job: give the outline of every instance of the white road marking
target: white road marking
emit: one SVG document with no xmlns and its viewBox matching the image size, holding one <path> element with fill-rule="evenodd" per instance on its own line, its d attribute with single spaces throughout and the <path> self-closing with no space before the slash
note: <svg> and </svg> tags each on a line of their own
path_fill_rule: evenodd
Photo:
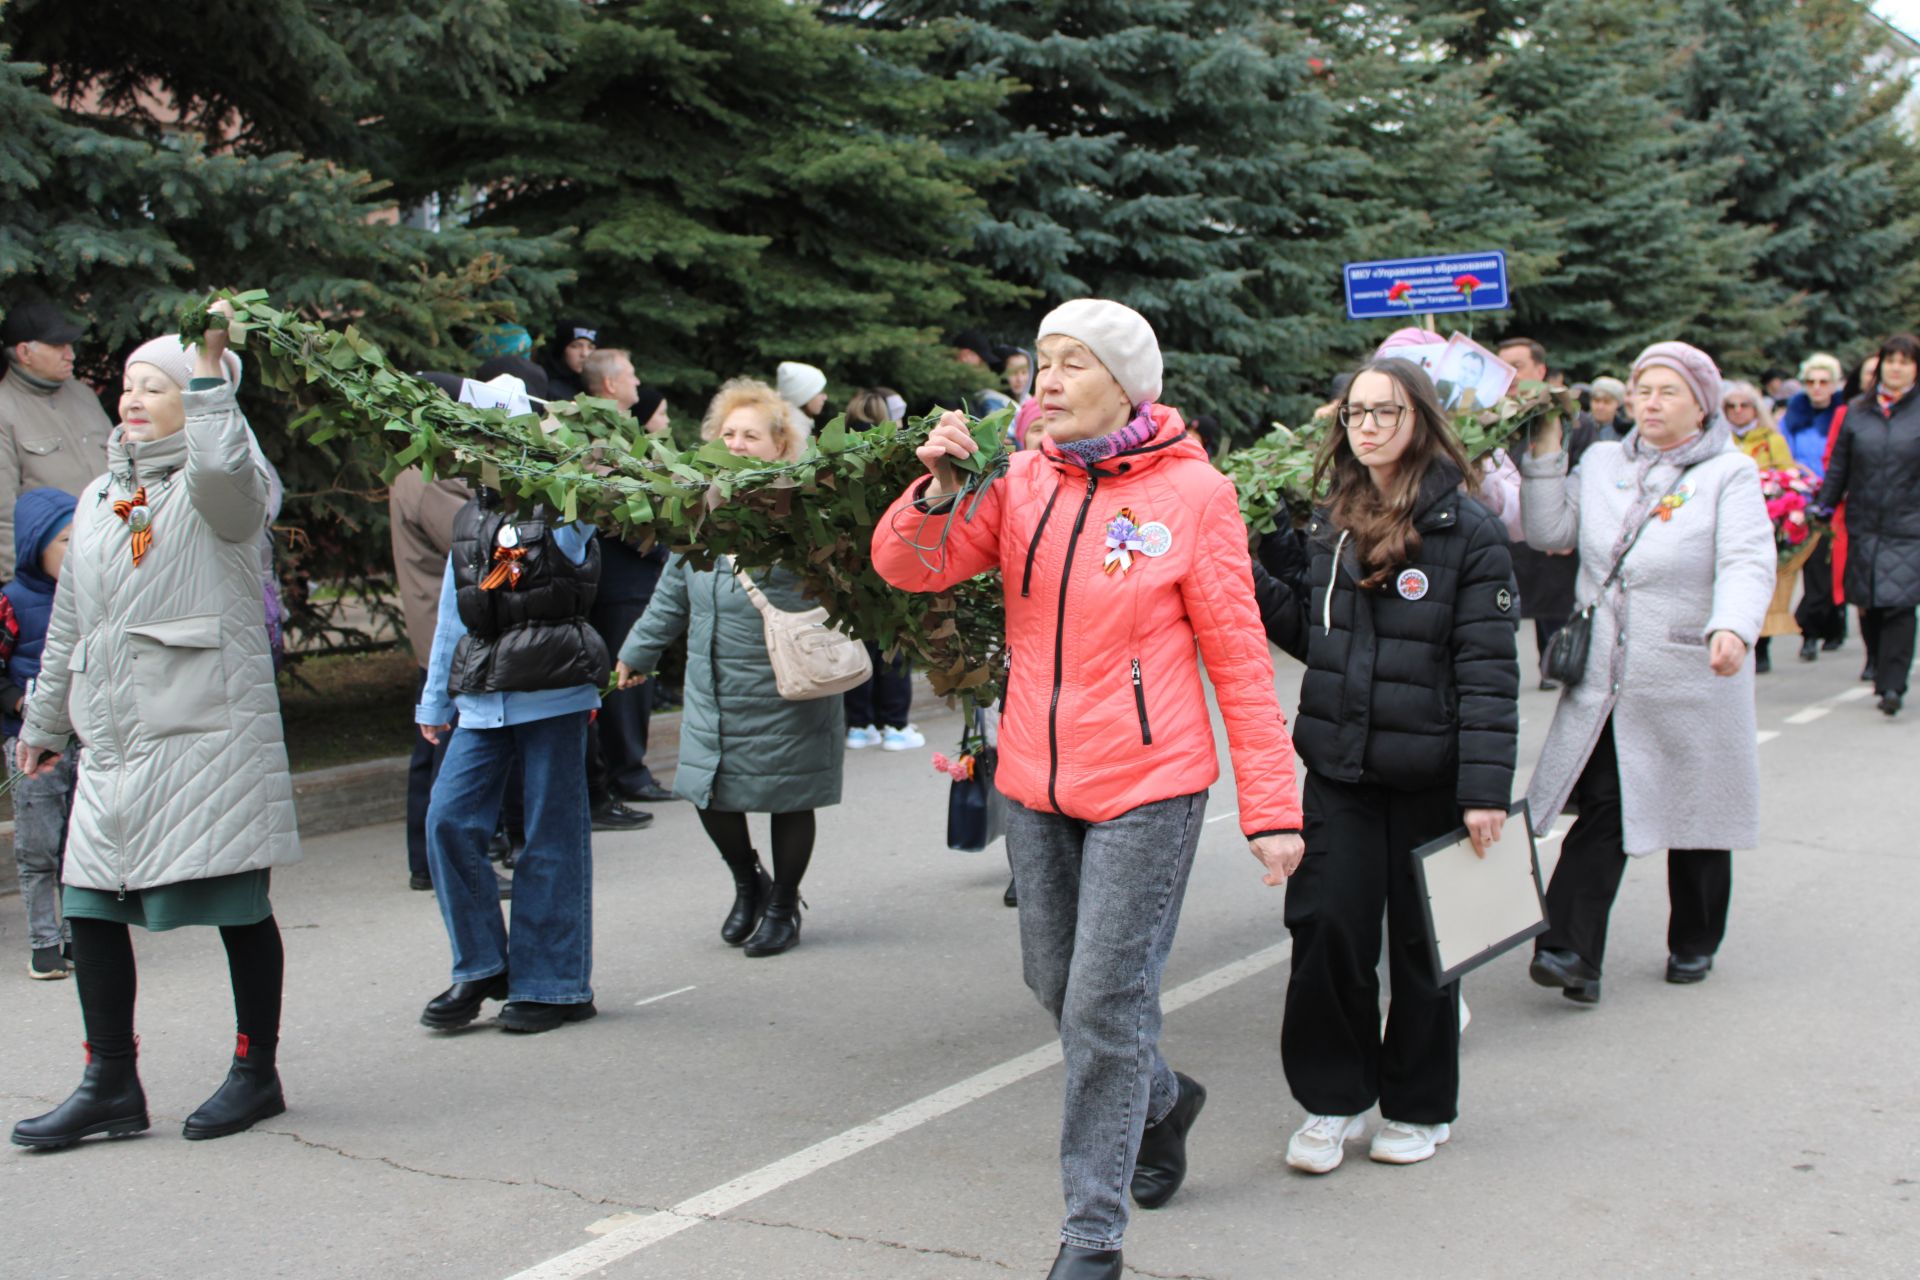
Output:
<svg viewBox="0 0 1920 1280">
<path fill-rule="evenodd" d="M 1832 713 L 1833 706 L 1827 705 L 1815 704 L 1785 717 L 1783 722 L 1789 725 L 1803 725 L 1812 723 Z"/>
<path fill-rule="evenodd" d="M 1237 810 L 1203 820 L 1203 825 L 1210 825 L 1237 817 Z"/>
<path fill-rule="evenodd" d="M 1058 1043 L 1049 1043 L 659 1212 L 615 1215 L 587 1228 L 599 1238 L 513 1275 L 509 1280 L 570 1280 L 591 1275 L 642 1250 L 859 1153 L 886 1140 L 912 1130 L 1054 1066 L 1062 1060 Z M 1292 951 L 1290 939 L 1218 968 L 1162 994 L 1163 1011 L 1170 1013 L 1281 964 Z"/>
<path fill-rule="evenodd" d="M 1762 730 L 1757 732 L 1756 737 L 1756 745 L 1762 745 L 1782 735 L 1780 730 Z"/>
<path fill-rule="evenodd" d="M 1852 702 L 1872 696 L 1873 692 L 1871 687 L 1863 685 L 1856 685 L 1835 696 L 1832 701 L 1838 703 Z"/>
<path fill-rule="evenodd" d="M 697 989 L 697 984 L 684 987 L 658 995 L 646 998 L 635 1002 L 635 1008 L 646 1005 Z"/>
</svg>

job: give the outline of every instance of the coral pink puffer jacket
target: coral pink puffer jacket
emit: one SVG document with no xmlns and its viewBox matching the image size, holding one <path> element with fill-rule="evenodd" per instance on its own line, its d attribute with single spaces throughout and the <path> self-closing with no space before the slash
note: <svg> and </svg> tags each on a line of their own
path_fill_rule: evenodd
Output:
<svg viewBox="0 0 1920 1280">
<path fill-rule="evenodd" d="M 1247 538 L 1232 484 L 1211 466 L 1174 409 L 1152 405 L 1156 433 L 1147 443 L 1086 469 L 1047 442 L 1041 450 L 1016 453 L 972 513 L 953 516 L 942 561 L 913 547 L 933 545 L 949 517 L 916 506 L 924 479 L 897 500 L 877 526 L 872 545 L 875 567 L 891 584 L 912 591 L 938 591 L 993 569 L 1002 571 L 1011 662 L 1006 705 L 999 732 L 998 787 L 1018 804 L 1091 822 L 1107 821 L 1139 806 L 1203 790 L 1218 780 L 1217 752 L 1196 656 L 1204 657 L 1226 725 L 1237 784 L 1240 828 L 1250 836 L 1299 830 L 1301 822 L 1292 743 L 1274 691 L 1270 653 L 1253 592 Z M 1127 567 L 1108 570 L 1107 528 L 1127 512 L 1145 549 L 1127 552 Z"/>
</svg>

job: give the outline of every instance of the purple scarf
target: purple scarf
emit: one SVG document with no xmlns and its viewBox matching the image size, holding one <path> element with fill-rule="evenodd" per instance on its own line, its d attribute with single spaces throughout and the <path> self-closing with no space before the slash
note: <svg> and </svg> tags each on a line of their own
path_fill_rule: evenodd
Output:
<svg viewBox="0 0 1920 1280">
<path fill-rule="evenodd" d="M 1088 469 L 1123 452 L 1147 443 L 1154 435 L 1157 429 L 1151 418 L 1148 404 L 1142 403 L 1133 419 L 1117 431 L 1095 438 L 1066 442 L 1056 442 L 1062 451 Z"/>
</svg>

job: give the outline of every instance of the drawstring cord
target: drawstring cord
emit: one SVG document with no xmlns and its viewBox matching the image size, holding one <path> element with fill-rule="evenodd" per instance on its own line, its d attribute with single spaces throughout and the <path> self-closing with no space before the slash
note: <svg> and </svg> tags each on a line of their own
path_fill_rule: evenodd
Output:
<svg viewBox="0 0 1920 1280">
<path fill-rule="evenodd" d="M 1323 601 L 1323 631 L 1330 635 L 1331 631 L 1331 603 L 1341 566 L 1342 551 L 1350 532 L 1342 530 L 1334 549 L 1332 566 L 1327 591 Z"/>
</svg>

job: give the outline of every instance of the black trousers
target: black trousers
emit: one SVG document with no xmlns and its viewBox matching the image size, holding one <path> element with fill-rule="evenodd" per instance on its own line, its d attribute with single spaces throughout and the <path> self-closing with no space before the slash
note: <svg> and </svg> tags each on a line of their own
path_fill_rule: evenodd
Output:
<svg viewBox="0 0 1920 1280">
<path fill-rule="evenodd" d="M 1378 1101 L 1385 1118 L 1420 1124 L 1449 1123 L 1457 1116 L 1459 1038 L 1457 987 L 1436 982 L 1411 850 L 1460 826 L 1461 814 L 1451 787 L 1411 792 L 1331 781 L 1310 773 L 1304 790 L 1306 857 L 1286 887 L 1285 920 L 1295 942 L 1281 1037 L 1283 1064 L 1291 1091 L 1307 1112 L 1347 1116 L 1366 1112 Z M 1378 967 L 1384 913 L 1391 997 L 1384 1038 L 1380 1027 Z"/>
<path fill-rule="evenodd" d="M 1579 815 L 1563 842 L 1560 859 L 1546 893 L 1550 930 L 1537 939 L 1535 948 L 1572 950 L 1597 970 L 1602 970 L 1610 913 L 1629 859 L 1623 848 L 1621 790 L 1613 727 L 1609 719 L 1573 791 Z M 1732 860 L 1729 850 L 1672 850 L 1668 854 L 1669 919 L 1668 951 L 1676 955 L 1713 955 L 1724 938 L 1730 904 Z"/>
<path fill-rule="evenodd" d="M 428 742 L 416 726 L 409 760 L 407 785 L 406 834 L 407 855 L 410 874 L 424 877 L 430 874 L 427 858 L 426 818 L 433 783 L 439 772 L 451 735 L 443 735 L 441 743 L 437 745 Z M 415 701 L 416 706 L 424 689 L 427 671 L 422 667 L 417 674 Z"/>
<path fill-rule="evenodd" d="M 1912 608 L 1886 608 L 1872 607 L 1861 610 L 1862 634 L 1874 665 L 1876 693 L 1905 695 L 1916 646 L 1916 610 Z"/>
<path fill-rule="evenodd" d="M 1832 573 L 1833 569 L 1831 539 L 1824 539 L 1802 567 L 1803 595 L 1795 610 L 1795 620 L 1804 638 L 1843 641 L 1847 634 L 1846 609 L 1834 602 Z"/>
<path fill-rule="evenodd" d="M 912 674 L 909 659 L 904 652 L 893 662 L 886 662 L 883 652 L 877 644 L 869 641 L 866 646 L 873 664 L 873 674 L 867 682 L 845 694 L 845 722 L 849 729 L 862 727 L 903 728 L 908 724 L 912 698 Z"/>
<path fill-rule="evenodd" d="M 621 691 L 602 698 L 598 715 L 590 723 L 588 739 L 588 782 L 590 798 L 596 803 L 608 797 L 613 786 L 632 792 L 656 783 L 645 762 L 653 703 L 653 681 L 649 681 L 636 689 Z M 615 657 L 635 622 L 643 614 L 650 597 L 596 601 L 588 619 Z"/>
</svg>

